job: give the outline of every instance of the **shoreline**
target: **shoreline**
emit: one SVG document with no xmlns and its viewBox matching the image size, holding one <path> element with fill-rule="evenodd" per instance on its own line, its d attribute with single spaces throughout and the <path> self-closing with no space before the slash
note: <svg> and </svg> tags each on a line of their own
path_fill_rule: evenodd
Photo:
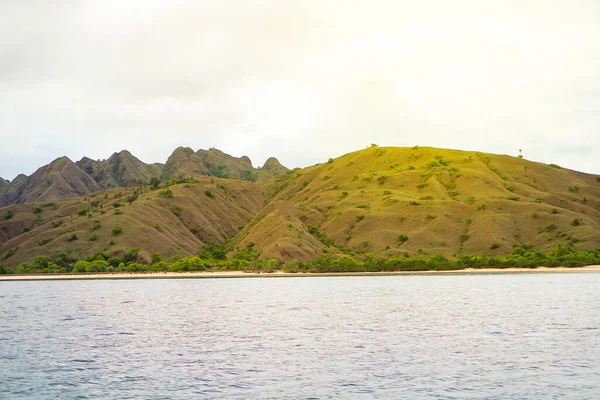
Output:
<svg viewBox="0 0 600 400">
<path fill-rule="evenodd" d="M 600 273 L 600 264 L 580 267 L 547 267 L 525 268 L 469 268 L 458 270 L 438 271 L 434 270 L 424 271 L 396 271 L 374 272 L 338 272 L 316 273 L 287 273 L 280 271 L 270 273 L 260 272 L 226 271 L 176 272 L 115 273 L 65 274 L 14 275 L 0 275 L 0 281 L 45 281 L 68 280 L 112 280 L 135 279 L 202 279 L 279 278 L 326 277 L 379 276 L 404 276 L 427 275 L 489 275 L 518 274 L 561 273 Z"/>
</svg>

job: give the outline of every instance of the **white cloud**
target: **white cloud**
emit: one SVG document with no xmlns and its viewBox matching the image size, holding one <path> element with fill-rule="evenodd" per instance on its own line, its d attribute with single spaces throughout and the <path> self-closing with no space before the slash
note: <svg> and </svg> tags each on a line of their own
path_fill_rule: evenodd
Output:
<svg viewBox="0 0 600 400">
<path fill-rule="evenodd" d="M 595 1 L 405 1 L 308 0 L 285 2 L 272 0 L 176 1 L 86 1 L 41 2 L 3 2 L 0 6 L 0 124 L 0 176 L 11 178 L 20 172 L 29 173 L 58 156 L 104 158 L 125 147 L 146 162 L 163 162 L 178 145 L 200 148 L 216 147 L 238 156 L 247 154 L 257 166 L 273 155 L 290 167 L 309 165 L 374 143 L 400 146 L 427 145 L 513 154 L 521 147 L 528 158 L 597 173 L 596 152 L 600 122 L 600 4 Z"/>
</svg>

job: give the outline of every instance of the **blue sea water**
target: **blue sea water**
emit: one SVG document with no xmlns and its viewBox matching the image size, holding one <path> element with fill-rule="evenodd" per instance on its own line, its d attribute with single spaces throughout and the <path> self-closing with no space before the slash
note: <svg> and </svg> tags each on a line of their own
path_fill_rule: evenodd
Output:
<svg viewBox="0 0 600 400">
<path fill-rule="evenodd" d="M 0 282 L 0 398 L 112 398 L 181 399 L 192 398 L 297 399 L 308 398 L 455 399 L 473 398 L 506 399 L 541 398 L 600 399 L 600 273 L 570 273 L 566 274 L 291 278 L 265 279 L 187 279 Z"/>
</svg>

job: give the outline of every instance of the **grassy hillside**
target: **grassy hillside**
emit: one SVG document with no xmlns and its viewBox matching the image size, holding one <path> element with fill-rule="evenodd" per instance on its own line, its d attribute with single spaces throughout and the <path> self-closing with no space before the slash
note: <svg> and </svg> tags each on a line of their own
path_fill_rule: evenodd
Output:
<svg viewBox="0 0 600 400">
<path fill-rule="evenodd" d="M 514 245 L 523 244 L 546 250 L 560 244 L 575 243 L 578 249 L 600 248 L 600 183 L 595 176 L 507 156 L 430 148 L 384 148 L 374 147 L 346 155 L 317 166 L 295 170 L 268 183 L 271 204 L 256 217 L 232 242 L 241 250 L 250 243 L 263 252 L 263 257 L 281 260 L 292 258 L 308 259 L 326 253 L 376 254 L 384 256 L 442 254 L 448 256 L 469 253 L 496 255 L 509 253 Z"/>
<path fill-rule="evenodd" d="M 208 243 L 222 243 L 237 233 L 264 205 L 265 191 L 254 183 L 206 177 L 200 177 L 196 182 L 176 184 L 161 190 L 151 190 L 147 188 L 118 188 L 105 190 L 86 197 L 54 202 L 8 206 L 0 209 L 0 262 L 10 270 L 22 262 L 31 262 L 40 255 L 52 256 L 67 249 L 71 256 L 78 258 L 99 252 L 106 252 L 112 255 L 120 255 L 133 247 L 140 247 L 139 261 L 148 261 L 150 253 L 157 251 L 165 257 L 193 255 Z M 116 227 L 120 227 L 121 231 L 117 233 Z"/>
<path fill-rule="evenodd" d="M 496 256 L 510 254 L 515 246 L 549 251 L 559 245 L 575 245 L 578 250 L 600 249 L 600 180 L 596 176 L 507 156 L 430 148 L 390 148 L 370 147 L 311 167 L 285 172 L 276 160 L 271 160 L 262 168 L 284 174 L 259 184 L 237 179 L 222 179 L 204 176 L 157 190 L 147 188 L 116 188 L 69 200 L 4 207 L 0 209 L 0 263 L 12 270 L 21 262 L 31 262 L 39 255 L 53 256 L 66 249 L 77 258 L 99 252 L 119 256 L 134 246 L 141 248 L 138 261 L 147 261 L 152 252 L 158 251 L 166 258 L 191 255 L 210 244 L 223 244 L 231 257 L 238 255 L 283 261 L 296 259 L 306 261 L 325 255 L 340 256 L 344 254 L 366 260 L 373 256 L 384 258 L 413 256 L 426 258 L 433 255 L 455 256 L 469 254 Z M 222 153 L 212 150 L 207 153 L 216 159 L 206 163 L 190 149 L 179 148 L 168 164 L 175 171 L 220 165 Z M 236 159 L 241 168 L 250 165 L 249 160 Z M 233 163 L 220 171 L 235 171 Z M 122 232 L 112 231 L 119 226 Z"/>
</svg>

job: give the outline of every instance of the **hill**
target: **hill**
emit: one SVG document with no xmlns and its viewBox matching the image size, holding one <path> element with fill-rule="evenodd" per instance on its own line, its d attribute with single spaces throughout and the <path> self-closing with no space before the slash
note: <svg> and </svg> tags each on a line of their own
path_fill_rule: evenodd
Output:
<svg viewBox="0 0 600 400">
<path fill-rule="evenodd" d="M 85 157 L 76 163 L 79 167 L 89 175 L 103 188 L 134 186 L 138 185 L 141 180 L 144 183 L 148 182 L 153 178 L 157 178 L 161 176 L 163 164 L 147 164 L 142 162 L 125 149 L 118 153 L 114 153 L 107 160 L 101 161 L 95 161 Z"/>
<path fill-rule="evenodd" d="M 574 245 L 579 251 L 600 248 L 600 180 L 596 176 L 510 156 L 431 148 L 398 148 L 372 147 L 303 169 L 287 170 L 275 160 L 268 160 L 262 168 L 250 170 L 251 163 L 243 158 L 230 160 L 217 150 L 198 152 L 182 147 L 175 151 L 163 169 L 163 177 L 198 173 L 197 179 L 162 182 L 159 191 L 141 184 L 137 187 L 112 188 L 73 199 L 0 208 L 0 262 L 10 269 L 22 262 L 29 262 L 41 255 L 53 256 L 67 249 L 74 258 L 105 251 L 110 255 L 123 255 L 131 246 L 140 248 L 140 261 L 147 261 L 151 253 L 157 251 L 166 257 L 191 255 L 213 244 L 224 245 L 230 257 L 244 253 L 281 262 L 295 259 L 310 260 L 325 255 L 336 257 L 348 255 L 359 259 L 442 255 L 449 257 L 464 254 L 495 256 L 510 254 L 515 246 L 549 251 L 557 245 Z M 212 177 L 195 172 L 200 167 L 214 174 L 214 165 L 222 176 L 239 174 L 246 170 L 256 173 L 258 182 Z M 258 178 L 261 170 L 283 175 Z M 122 232 L 112 234 L 117 225 Z"/>
<path fill-rule="evenodd" d="M 233 178 L 256 182 L 262 182 L 272 177 L 282 175 L 290 170 L 282 166 L 276 158 L 269 158 L 262 168 L 254 168 L 250 159 L 246 156 L 238 158 L 225 153 L 220 150 L 212 148 L 208 150 L 199 150 L 195 152 L 190 148 L 178 147 L 168 159 L 163 172 L 162 179 L 180 179 L 184 177 L 192 177 L 202 175 L 208 175 L 220 178 Z"/>
<path fill-rule="evenodd" d="M 293 171 L 268 183 L 270 202 L 232 242 L 239 251 L 252 242 L 264 257 L 285 260 L 290 258 L 311 259 L 323 253 L 356 254 L 374 253 L 381 256 L 442 254 L 448 256 L 469 253 L 495 255 L 510 252 L 513 246 L 524 244 L 543 250 L 552 248 L 558 244 L 576 243 L 579 249 L 594 249 L 600 247 L 600 183 L 595 176 L 508 156 L 429 148 L 384 148 L 375 147 L 345 155 L 323 164 Z"/>
<path fill-rule="evenodd" d="M 9 205 L 62 200 L 90 194 L 104 189 L 118 187 L 133 187 L 149 183 L 152 179 L 173 180 L 203 176 L 212 176 L 220 178 L 235 178 L 251 181 L 263 181 L 271 177 L 283 174 L 290 170 L 281 165 L 275 158 L 270 158 L 263 168 L 253 168 L 249 157 L 236 158 L 216 149 L 194 151 L 189 148 L 178 147 L 164 165 L 159 163 L 147 164 L 141 161 L 126 150 L 114 153 L 106 160 L 95 160 L 85 157 L 75 163 L 66 157 L 61 157 L 42 167 L 30 176 L 20 175 L 10 182 L 0 178 L 0 207 Z"/>
<path fill-rule="evenodd" d="M 18 176 L 10 185 L 8 189 L 0 199 L 0 205 L 5 205 L 15 203 L 19 204 L 67 199 L 95 192 L 102 189 L 94 179 L 84 172 L 74 163 L 66 157 L 61 157 L 46 165 L 40 168 L 29 177 L 22 175 Z"/>
<path fill-rule="evenodd" d="M 54 202 L 23 205 L 14 205 L 0 209 L 0 262 L 11 269 L 21 262 L 31 262 L 41 255 L 53 257 L 64 251 L 68 251 L 71 257 L 79 258 L 99 252 L 121 255 L 133 247 L 141 248 L 139 261 L 148 261 L 151 252 L 159 252 L 166 257 L 190 255 L 205 247 L 206 243 L 223 243 L 237 233 L 264 205 L 265 191 L 254 183 L 205 177 L 169 186 L 168 189 L 154 190 L 145 187 L 108 189 L 86 197 Z"/>
</svg>

